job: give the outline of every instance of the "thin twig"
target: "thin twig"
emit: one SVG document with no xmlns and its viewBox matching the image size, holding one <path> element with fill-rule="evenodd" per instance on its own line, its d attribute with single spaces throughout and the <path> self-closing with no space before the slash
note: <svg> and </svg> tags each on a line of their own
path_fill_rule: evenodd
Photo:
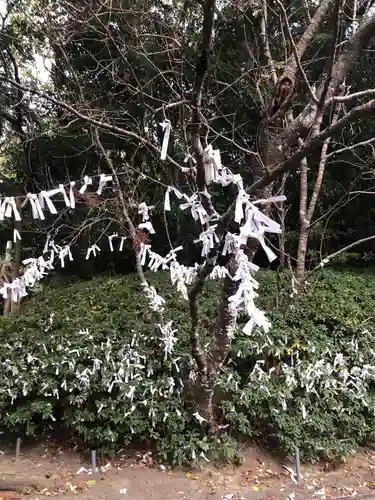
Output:
<svg viewBox="0 0 375 500">
<path fill-rule="evenodd" d="M 337 155 L 343 152 L 352 150 L 358 147 L 368 145 L 374 142 L 375 142 L 375 137 L 372 138 L 365 141 L 360 142 L 353 145 L 347 146 L 338 150 L 335 150 L 330 153 L 327 155 L 327 159 L 328 159 L 333 156 Z"/>
<path fill-rule="evenodd" d="M 325 264 L 332 260 L 339 255 L 349 250 L 354 247 L 367 242 L 371 241 L 375 239 L 375 235 L 373 235 L 368 237 L 362 238 L 348 245 L 333 253 L 329 255 L 323 260 L 323 264 Z M 311 274 L 317 270 L 323 268 L 322 263 L 320 263 L 320 264 L 311 270 L 306 276 L 310 276 Z"/>
</svg>

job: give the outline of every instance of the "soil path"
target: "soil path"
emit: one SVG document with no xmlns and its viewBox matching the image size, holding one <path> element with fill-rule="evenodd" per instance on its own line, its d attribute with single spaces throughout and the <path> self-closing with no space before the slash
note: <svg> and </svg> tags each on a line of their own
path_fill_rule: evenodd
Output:
<svg viewBox="0 0 375 500">
<path fill-rule="evenodd" d="M 249 500 L 266 499 L 270 500 L 285 499 L 328 498 L 357 496 L 364 499 L 372 497 L 375 487 L 375 452 L 366 450 L 361 450 L 345 464 L 333 469 L 326 464 L 322 464 L 303 468 L 304 481 L 302 485 L 296 485 L 292 478 L 292 464 L 281 464 L 271 457 L 257 449 L 248 449 L 244 463 L 240 468 L 226 467 L 218 469 L 207 464 L 202 469 L 195 471 L 169 470 L 165 467 L 153 463 L 151 454 L 117 455 L 110 465 L 106 459 L 100 463 L 101 471 L 94 475 L 84 471 L 77 473 L 82 467 L 89 468 L 88 464 L 79 454 L 41 446 L 27 450 L 25 448 L 19 460 L 15 460 L 12 452 L 3 450 L 4 454 L 0 455 L 0 500 L 42 500 L 46 497 L 54 497 L 58 500 L 170 500 Z"/>
</svg>

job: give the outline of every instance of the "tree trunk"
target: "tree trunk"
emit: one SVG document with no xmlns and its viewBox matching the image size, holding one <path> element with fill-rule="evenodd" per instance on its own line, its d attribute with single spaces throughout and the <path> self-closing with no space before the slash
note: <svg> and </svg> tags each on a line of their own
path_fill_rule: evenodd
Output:
<svg viewBox="0 0 375 500">
<path fill-rule="evenodd" d="M 217 417 L 213 403 L 217 382 L 221 371 L 230 353 L 232 342 L 235 332 L 237 321 L 237 309 L 231 307 L 229 299 L 236 293 L 239 283 L 228 277 L 224 280 L 217 321 L 214 330 L 214 336 L 209 350 L 210 354 L 207 364 L 207 374 L 201 373 L 197 384 L 195 388 L 196 393 L 194 399 L 197 405 L 198 410 L 202 417 L 205 418 L 212 432 L 216 432 L 217 428 Z M 237 268 L 235 257 L 232 257 L 228 265 L 228 271 L 232 275 L 236 272 Z"/>
<path fill-rule="evenodd" d="M 2 271 L 3 277 L 4 282 L 11 282 L 12 276 L 11 268 L 12 264 L 12 253 L 13 245 L 10 239 L 6 244 L 5 259 L 4 257 L 5 263 Z M 3 314 L 6 315 L 11 312 L 11 291 L 8 289 L 6 298 L 4 299 Z"/>
<path fill-rule="evenodd" d="M 14 244 L 14 252 L 12 266 L 12 281 L 19 277 L 19 273 L 21 264 L 21 241 L 16 237 Z M 11 301 L 11 312 L 18 312 L 20 308 L 20 298 L 19 296 L 17 302 Z M 14 225 L 14 229 L 18 231 L 19 234 L 21 234 L 22 225 L 22 221 L 15 221 Z M 20 213 L 22 213 L 21 202 L 19 198 L 16 201 L 17 208 Z"/>
<path fill-rule="evenodd" d="M 296 273 L 296 277 L 298 281 L 303 279 L 305 273 L 305 269 L 306 257 L 308 246 L 309 228 L 309 224 L 301 224 L 300 228 L 297 254 Z"/>
</svg>

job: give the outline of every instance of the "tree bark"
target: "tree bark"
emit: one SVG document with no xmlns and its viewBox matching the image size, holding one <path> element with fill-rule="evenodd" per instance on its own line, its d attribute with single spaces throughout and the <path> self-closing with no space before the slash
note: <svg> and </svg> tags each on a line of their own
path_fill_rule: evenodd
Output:
<svg viewBox="0 0 375 500">
<path fill-rule="evenodd" d="M 298 281 L 300 282 L 303 278 L 305 274 L 306 256 L 308 247 L 309 229 L 309 224 L 301 224 L 299 231 L 299 237 L 297 255 L 296 272 L 295 274 Z"/>
<path fill-rule="evenodd" d="M 196 63 L 196 69 L 193 94 L 191 103 L 192 107 L 191 130 L 191 141 L 193 154 L 196 161 L 197 175 L 196 181 L 201 202 L 208 214 L 214 214 L 214 209 L 210 200 L 206 196 L 202 195 L 206 190 L 206 184 L 204 162 L 204 150 L 201 139 L 202 113 L 202 109 L 203 87 L 208 67 L 213 33 L 215 5 L 215 0 L 206 0 L 203 4 L 203 23 L 201 40 L 200 53 Z M 207 376 L 207 363 L 205 358 L 205 354 L 200 344 L 198 298 L 204 287 L 207 276 L 210 274 L 216 262 L 216 251 L 207 257 L 206 262 L 201 267 L 194 283 L 189 292 L 189 305 L 191 320 L 191 324 L 190 341 L 192 354 L 197 364 L 203 386 L 208 383 Z M 207 407 L 207 415 L 211 414 L 210 406 L 212 399 L 211 389 L 204 390 Z"/>
<path fill-rule="evenodd" d="M 328 158 L 328 150 L 331 140 L 330 136 L 324 141 L 321 152 L 318 170 L 312 195 L 308 204 L 308 167 L 307 158 L 303 158 L 301 162 L 300 181 L 300 207 L 299 211 L 300 223 L 300 230 L 297 254 L 296 272 L 297 284 L 301 282 L 304 278 L 306 267 L 306 259 L 308 248 L 308 241 L 312 220 L 321 190 L 326 166 Z M 331 124 L 336 125 L 341 107 L 340 103 L 335 103 Z"/>
<path fill-rule="evenodd" d="M 10 239 L 6 244 L 6 248 L 4 260 L 5 260 L 5 264 L 2 270 L 2 279 L 6 282 L 10 283 L 12 280 L 12 276 L 13 254 L 13 245 Z M 4 300 L 3 310 L 3 314 L 6 315 L 11 312 L 11 292 L 8 288 L 6 297 Z"/>
</svg>

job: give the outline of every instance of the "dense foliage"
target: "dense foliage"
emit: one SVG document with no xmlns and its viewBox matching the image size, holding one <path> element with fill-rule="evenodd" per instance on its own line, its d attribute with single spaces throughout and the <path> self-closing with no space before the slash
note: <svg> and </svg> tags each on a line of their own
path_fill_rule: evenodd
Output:
<svg viewBox="0 0 375 500">
<path fill-rule="evenodd" d="M 15 79 L 21 74 L 32 87 L 48 91 L 51 96 L 85 111 L 87 115 L 128 129 L 157 146 L 161 141 L 160 123 L 165 116 L 171 121 L 173 130 L 168 153 L 181 164 L 190 147 L 188 139 L 191 108 L 173 107 L 164 112 L 163 106 L 192 96 L 202 17 L 200 3 L 177 2 L 172 9 L 169 1 L 156 0 L 150 3 L 122 0 L 106 3 L 81 0 L 74 4 L 49 0 L 4 2 L 4 20 L 1 32 L 1 73 Z M 224 3 L 217 14 L 208 75 L 204 85 L 203 114 L 207 123 L 201 132 L 221 151 L 223 164 L 242 175 L 249 186 L 256 175 L 255 155 L 261 148 L 260 126 L 263 113 L 272 100 L 269 69 L 261 50 L 260 9 L 252 2 Z M 0 167 L 5 179 L 20 181 L 16 194 L 54 187 L 60 183 L 108 170 L 93 142 L 91 126 L 60 107 L 45 100 L 32 99 L 30 94 L 3 84 L 0 104 Z M 315 263 L 325 254 L 373 233 L 373 198 L 351 192 L 372 189 L 373 182 L 371 150 L 368 146 L 347 151 L 330 159 L 314 215 L 307 258 Z M 101 131 L 101 140 L 111 156 L 129 202 L 140 201 L 156 206 L 155 223 L 163 227 L 162 199 L 165 185 L 171 184 L 190 189 L 191 181 L 168 165 L 161 163 L 149 146 L 144 147 L 124 136 Z M 74 257 L 81 275 L 87 276 L 96 271 L 131 270 L 102 244 L 102 252 L 95 265 L 84 258 L 88 245 L 118 229 L 119 216 L 109 211 L 80 200 L 77 211 L 63 214 L 58 225 L 58 240 L 68 243 L 73 239 L 81 255 Z M 333 8 L 308 49 L 303 66 L 311 85 L 317 84 L 323 63 L 329 58 L 332 41 L 330 34 Z M 299 235 L 299 176 L 292 172 L 287 179 L 286 193 L 288 198 L 285 225 L 286 252 L 295 258 Z M 292 49 L 285 53 L 286 34 L 279 25 L 281 13 L 271 7 L 268 12 L 267 33 L 277 75 L 281 75 Z M 371 40 L 347 83 L 354 92 L 372 87 L 374 67 Z M 179 212 L 168 222 L 171 240 L 183 243 L 186 260 L 191 253 L 191 240 L 198 235 L 183 213 Z M 285 4 L 296 41 L 303 32 L 316 7 L 313 1 L 306 16 L 306 5 L 296 0 Z M 22 252 L 28 256 L 31 251 L 40 252 L 45 242 L 46 225 L 24 221 Z M 339 138 L 334 148 L 368 139 L 374 136 L 371 122 L 358 120 Z M 48 83 L 41 84 L 37 77 L 37 54 L 50 57 Z M 303 79 L 298 75 L 298 92 L 293 101 L 296 115 L 307 102 Z M 315 153 L 309 159 L 309 191 L 313 190 L 319 154 Z M 157 231 L 153 243 L 154 249 L 162 254 L 169 250 L 164 233 Z M 221 191 L 213 193 L 216 209 L 222 214 L 227 204 L 227 196 Z M 342 36 L 350 35 L 351 5 L 347 5 L 341 28 Z M 0 224 L 0 235 L 5 241 L 13 234 L 11 224 Z M 373 260 L 372 246 L 361 246 L 361 251 Z M 64 14 L 62 20 L 55 14 L 60 8 Z M 108 215 L 116 220 L 107 227 Z M 45 18 L 40 18 L 40 12 L 48 12 Z M 7 183 L 6 196 L 12 191 Z M 272 127 L 270 141 L 275 131 Z"/>
<path fill-rule="evenodd" d="M 0 427 L 34 436 L 56 428 L 96 447 L 112 447 L 132 440 L 154 442 L 161 456 L 175 463 L 197 461 L 202 456 L 236 458 L 236 442 L 258 439 L 290 456 L 297 444 L 305 459 L 340 456 L 373 439 L 375 404 L 373 389 L 374 357 L 372 313 L 375 292 L 370 273 L 351 272 L 348 264 L 370 265 L 374 257 L 373 155 L 374 69 L 375 0 L 359 3 L 334 0 L 258 2 L 155 0 L 6 0 L 0 3 L 0 237 L 15 245 L 1 258 L 0 281 L 5 317 L 0 320 Z M 346 271 L 319 271 L 309 277 L 309 269 L 331 261 L 326 257 L 337 251 Z M 253 303 L 258 284 L 253 278 L 254 264 L 265 266 L 272 260 L 274 272 L 260 274 L 261 311 Z M 24 304 L 20 303 L 48 269 L 55 279 Z M 145 282 L 142 266 L 170 272 L 175 291 L 160 273 Z M 64 285 L 60 280 L 65 273 L 93 280 Z M 139 277 L 123 276 L 137 269 Z"/>
<path fill-rule="evenodd" d="M 149 278 L 167 300 L 179 332 L 179 338 L 175 346 L 175 364 L 164 360 L 163 343 L 154 325 L 154 319 L 141 298 L 134 300 L 136 281 L 133 276 L 110 278 L 97 278 L 85 283 L 48 284 L 40 294 L 26 305 L 22 315 L 1 318 L 0 381 L 1 427 L 23 434 L 40 435 L 56 427 L 97 447 L 108 448 L 131 440 L 153 442 L 162 457 L 176 463 L 195 461 L 202 451 L 207 456 L 236 458 L 235 440 L 260 440 L 286 454 L 293 454 L 295 444 L 300 447 L 304 459 L 330 458 L 345 455 L 355 447 L 372 441 L 375 435 L 374 344 L 373 309 L 375 290 L 372 274 L 355 271 L 325 271 L 311 280 L 297 302 L 291 304 L 287 287 L 287 275 L 270 272 L 262 272 L 262 305 L 270 311 L 273 327 L 268 335 L 257 333 L 250 337 L 238 334 L 216 390 L 221 394 L 219 422 L 230 425 L 219 447 L 214 446 L 204 428 L 192 421 L 188 390 L 192 362 L 188 347 L 189 325 L 185 315 L 186 304 L 177 297 L 162 274 Z M 208 342 L 210 319 L 216 309 L 215 284 L 211 285 L 203 295 L 201 325 Z M 128 366 L 131 374 L 127 381 L 126 376 Z"/>
</svg>

